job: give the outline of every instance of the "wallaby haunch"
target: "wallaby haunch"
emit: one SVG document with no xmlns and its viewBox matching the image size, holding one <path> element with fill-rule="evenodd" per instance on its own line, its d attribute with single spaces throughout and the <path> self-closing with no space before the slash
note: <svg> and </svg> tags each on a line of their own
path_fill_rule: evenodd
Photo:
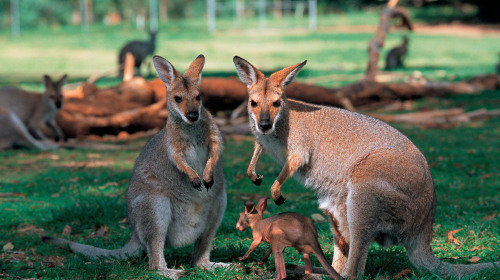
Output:
<svg viewBox="0 0 500 280">
<path fill-rule="evenodd" d="M 246 260 L 249 256 L 259 245 L 263 241 L 270 244 L 271 248 L 262 259 L 266 261 L 271 252 L 274 254 L 275 260 L 276 274 L 275 279 L 280 280 L 286 278 L 286 272 L 284 254 L 285 247 L 295 247 L 303 256 L 306 268 L 305 274 L 312 273 L 313 268 L 310 257 L 310 253 L 314 253 L 322 265 L 333 279 L 341 280 L 340 276 L 330 265 L 326 259 L 317 239 L 317 231 L 312 221 L 308 218 L 297 213 L 288 212 L 282 213 L 263 219 L 263 213 L 267 207 L 267 198 L 261 198 L 256 207 L 254 203 L 249 201 L 245 202 L 245 208 L 240 214 L 236 227 L 240 231 L 252 228 L 253 241 L 245 255 L 239 258 L 239 260 Z"/>
<path fill-rule="evenodd" d="M 131 53 L 134 57 L 135 61 L 134 67 L 140 76 L 140 68 L 143 61 L 148 55 L 153 55 L 156 47 L 156 39 L 157 31 L 149 31 L 149 41 L 133 41 L 129 42 L 122 47 L 119 54 L 119 58 L 120 74 L 123 73 L 123 69 L 125 61 L 126 55 L 127 53 Z"/>
<path fill-rule="evenodd" d="M 132 177 L 126 194 L 128 218 L 132 229 L 131 239 L 123 248 L 112 250 L 106 250 L 58 238 L 44 237 L 43 241 L 56 245 L 69 248 L 90 258 L 115 258 L 122 259 L 139 255 L 141 249 L 147 252 L 150 268 L 170 278 L 177 279 L 183 274 L 182 270 L 168 269 L 163 252 L 165 247 L 178 247 L 194 243 L 191 264 L 204 269 L 229 266 L 225 263 L 213 263 L 209 260 L 212 240 L 223 217 L 226 205 L 225 178 L 223 172 L 222 157 L 222 137 L 211 115 L 202 105 L 199 90 L 201 79 L 201 73 L 205 60 L 204 55 L 199 55 L 182 76 L 168 61 L 156 55 L 153 59 L 159 78 L 165 83 L 167 90 L 167 104 L 169 115 L 166 127 L 156 134 L 144 147 L 135 164 Z M 207 191 L 200 191 L 203 185 Z"/>
<path fill-rule="evenodd" d="M 43 79 L 46 91 L 42 94 L 33 93 L 17 88 L 8 87 L 0 88 L 0 128 L 0 149 L 5 149 L 20 146 L 34 147 L 42 150 L 54 148 L 58 146 L 48 142 L 48 137 L 52 137 L 57 141 L 66 139 L 64 134 L 56 122 L 55 118 L 57 111 L 61 109 L 63 105 L 62 87 L 68 75 L 64 75 L 60 80 L 54 82 L 48 75 L 44 75 Z"/>
<path fill-rule="evenodd" d="M 403 63 L 407 52 L 408 50 L 408 46 L 409 40 L 407 36 L 405 36 L 404 35 L 402 44 L 400 46 L 392 48 L 387 54 L 386 59 L 386 63 L 385 68 L 386 70 L 390 70 L 397 67 L 403 67 L 404 65 Z"/>
<path fill-rule="evenodd" d="M 285 98 L 284 90 L 306 63 L 306 61 L 283 69 L 274 73 L 268 78 L 247 61 L 239 57 L 233 58 L 239 78 L 248 86 L 249 99 L 248 104 L 250 126 L 255 137 L 255 149 L 247 171 L 248 175 L 254 183 L 261 184 L 262 176 L 255 173 L 255 166 L 264 149 L 284 167 L 271 188 L 272 198 L 278 204 L 285 202 L 279 188 L 292 175 L 307 187 L 313 189 L 319 197 L 319 205 L 329 217 L 335 235 L 333 268 L 348 279 L 358 278 L 364 271 L 370 244 L 375 241 L 385 246 L 405 245 L 410 260 L 418 268 L 436 272 L 441 275 L 468 275 L 480 270 L 500 265 L 500 262 L 465 265 L 445 263 L 434 256 L 430 244 L 433 232 L 433 222 L 436 200 L 433 180 L 426 159 L 414 144 L 405 136 L 387 124 L 371 117 L 341 109 L 310 104 Z"/>
</svg>

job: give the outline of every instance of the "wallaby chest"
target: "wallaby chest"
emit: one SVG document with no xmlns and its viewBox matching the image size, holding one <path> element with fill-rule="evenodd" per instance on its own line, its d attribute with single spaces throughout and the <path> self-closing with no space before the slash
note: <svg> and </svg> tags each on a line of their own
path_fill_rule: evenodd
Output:
<svg viewBox="0 0 500 280">
<path fill-rule="evenodd" d="M 209 153 L 208 144 L 202 141 L 195 143 L 187 143 L 184 153 L 186 158 L 187 163 L 201 176 L 205 167 L 208 157 Z"/>
</svg>

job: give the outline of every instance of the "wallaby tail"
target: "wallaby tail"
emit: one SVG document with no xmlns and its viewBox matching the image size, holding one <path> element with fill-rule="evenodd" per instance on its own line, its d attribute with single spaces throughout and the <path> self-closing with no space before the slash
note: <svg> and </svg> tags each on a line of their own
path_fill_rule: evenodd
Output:
<svg viewBox="0 0 500 280">
<path fill-rule="evenodd" d="M 91 259 L 98 259 L 102 258 L 113 259 L 127 259 L 131 257 L 138 256 L 140 252 L 141 247 L 137 239 L 134 237 L 125 245 L 121 248 L 113 250 L 109 250 L 74 242 L 65 239 L 43 236 L 42 241 L 62 248 L 69 249 L 74 252 L 79 253 Z"/>
<path fill-rule="evenodd" d="M 500 269 L 500 261 L 492 263 L 468 264 L 453 264 L 442 261 L 433 255 L 430 244 L 420 241 L 419 240 L 415 246 L 408 246 L 407 249 L 408 255 L 410 260 L 416 268 L 430 271 L 436 273 L 441 276 L 449 276 L 462 277 L 477 273 L 478 272 L 483 270 Z"/>
<path fill-rule="evenodd" d="M 318 242 L 312 249 L 317 258 L 323 267 L 325 269 L 332 279 L 338 280 L 342 279 L 340 275 L 335 271 L 331 265 L 327 260 Z"/>
</svg>

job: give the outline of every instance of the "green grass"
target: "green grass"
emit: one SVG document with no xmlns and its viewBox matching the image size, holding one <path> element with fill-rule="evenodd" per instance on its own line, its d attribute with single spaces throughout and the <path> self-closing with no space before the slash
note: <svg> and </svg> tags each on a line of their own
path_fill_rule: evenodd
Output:
<svg viewBox="0 0 500 280">
<path fill-rule="evenodd" d="M 13 251 L 0 251 L 0 278 L 91 279 L 158 279 L 155 273 L 148 271 L 147 257 L 133 258 L 126 261 L 92 262 L 76 254 L 42 243 L 38 234 L 61 236 L 66 225 L 71 227 L 70 239 L 106 248 L 118 248 L 127 242 L 131 230 L 123 220 L 126 216 L 125 193 L 135 160 L 146 140 L 139 140 L 127 145 L 125 150 L 101 151 L 83 149 L 42 152 L 31 150 L 0 151 L 0 193 L 14 192 L 20 195 L 0 197 L 0 249 L 8 243 L 13 243 Z M 437 256 L 453 263 L 467 263 L 472 256 L 479 256 L 482 262 L 500 260 L 500 229 L 497 216 L 500 208 L 500 119 L 492 119 L 443 130 L 397 125 L 422 151 L 430 163 L 436 186 L 437 203 L 433 249 Z M 377 23 L 377 15 L 371 12 L 321 19 L 318 32 L 309 33 L 304 29 L 277 28 L 264 31 L 252 29 L 234 30 L 225 22 L 225 32 L 206 34 L 202 20 L 190 22 L 173 21 L 162 27 L 157 53 L 166 57 L 180 70 L 184 70 L 199 52 L 208 56 L 204 76 L 222 76 L 235 75 L 231 57 L 236 54 L 248 59 L 257 66 L 269 71 L 307 59 L 309 63 L 299 76 L 300 81 L 313 81 L 317 84 L 335 86 L 356 81 L 364 71 L 367 58 L 366 49 L 371 33 L 335 33 L 334 25 Z M 89 33 L 83 34 L 75 27 L 27 30 L 20 39 L 11 39 L 5 30 L 0 31 L 0 43 L 3 47 L 0 53 L 0 83 L 39 89 L 41 73 L 59 74 L 67 71 L 74 81 L 110 68 L 115 64 L 117 50 L 126 40 L 146 36 L 140 32 L 122 27 L 95 26 Z M 416 33 L 411 35 L 410 53 L 407 61 L 409 69 L 399 70 L 406 74 L 418 69 L 432 79 L 443 80 L 462 78 L 494 70 L 500 37 L 470 37 L 434 36 Z M 262 187 L 255 187 L 244 173 L 252 152 L 252 142 L 229 140 L 225 142 L 224 154 L 227 183 L 228 206 L 214 243 L 212 259 L 216 261 L 233 262 L 247 250 L 251 242 L 251 232 L 237 232 L 234 226 L 245 200 L 269 194 L 269 188 L 281 169 L 270 157 L 264 156 L 257 167 L 265 175 Z M 266 265 L 256 262 L 269 246 L 261 245 L 246 264 L 251 272 L 223 271 L 208 272 L 189 267 L 191 247 L 165 250 L 168 265 L 189 271 L 185 279 L 260 279 L 273 277 L 264 270 L 274 271 L 273 258 Z M 393 278 L 403 269 L 412 268 L 408 279 L 440 279 L 430 273 L 418 273 L 412 267 L 402 247 L 383 249 L 373 244 L 369 253 L 365 279 Z M 500 91 L 490 91 L 477 95 L 457 95 L 419 100 L 417 107 L 449 108 L 459 106 L 471 110 L 485 107 L 491 109 L 500 107 Z M 283 192 L 288 200 L 282 207 L 269 203 L 270 214 L 286 211 L 295 211 L 308 216 L 319 212 L 315 195 L 292 179 L 284 183 Z M 327 223 L 316 223 L 321 245 L 328 258 L 333 257 L 332 234 Z M 292 249 L 287 249 L 286 262 L 303 264 L 302 257 Z M 461 245 L 447 242 L 447 231 L 461 229 L 456 235 Z M 385 46 L 389 46 L 400 41 L 401 33 L 390 33 Z M 475 279 L 500 279 L 499 270 L 492 273 L 484 273 Z M 106 226 L 110 229 L 104 236 L 96 236 L 95 230 Z M 100 85 L 116 83 L 115 79 L 109 79 Z M 315 266 L 320 264 L 313 258 Z"/>
</svg>

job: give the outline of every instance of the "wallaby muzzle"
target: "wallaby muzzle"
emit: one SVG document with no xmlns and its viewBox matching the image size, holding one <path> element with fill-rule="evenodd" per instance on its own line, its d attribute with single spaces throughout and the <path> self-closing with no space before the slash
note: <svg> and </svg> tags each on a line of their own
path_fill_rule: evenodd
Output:
<svg viewBox="0 0 500 280">
<path fill-rule="evenodd" d="M 194 122 L 198 121 L 199 115 L 198 111 L 189 111 L 186 115 L 186 117 L 189 121 Z"/>
<path fill-rule="evenodd" d="M 260 120 L 258 124 L 258 126 L 261 130 L 262 132 L 266 132 L 272 128 L 272 121 L 271 123 L 269 112 L 265 112 L 260 114 Z"/>
</svg>

